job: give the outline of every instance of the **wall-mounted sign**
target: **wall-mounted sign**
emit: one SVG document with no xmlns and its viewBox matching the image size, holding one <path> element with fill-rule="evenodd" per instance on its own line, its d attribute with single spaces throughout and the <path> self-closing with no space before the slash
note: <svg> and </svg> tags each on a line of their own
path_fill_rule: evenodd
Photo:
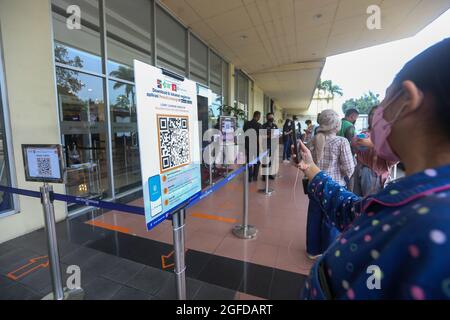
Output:
<svg viewBox="0 0 450 320">
<path fill-rule="evenodd" d="M 136 60 L 134 64 L 136 87 L 139 141 L 144 200 L 147 228 L 149 230 L 168 217 L 168 213 L 175 208 L 181 206 L 200 193 L 201 188 L 200 158 L 196 90 L 195 82 Z"/>
<path fill-rule="evenodd" d="M 26 181 L 42 182 L 59 183 L 64 183 L 64 174 L 65 170 L 61 145 L 43 144 L 23 144 L 22 146 L 23 160 L 24 158 L 25 178 Z"/>
</svg>

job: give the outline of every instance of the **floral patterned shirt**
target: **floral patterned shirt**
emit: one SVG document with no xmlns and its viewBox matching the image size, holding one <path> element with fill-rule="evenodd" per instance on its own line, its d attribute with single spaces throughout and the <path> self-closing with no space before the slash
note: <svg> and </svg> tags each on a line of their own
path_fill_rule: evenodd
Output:
<svg viewBox="0 0 450 320">
<path fill-rule="evenodd" d="M 303 299 L 413 299 L 417 300 L 432 299 L 450 299 L 450 164 L 439 168 L 429 169 L 393 182 L 377 195 L 361 199 L 335 182 L 322 171 L 308 185 L 310 195 L 317 200 L 332 222 L 343 232 L 313 267 L 303 293 Z"/>
</svg>

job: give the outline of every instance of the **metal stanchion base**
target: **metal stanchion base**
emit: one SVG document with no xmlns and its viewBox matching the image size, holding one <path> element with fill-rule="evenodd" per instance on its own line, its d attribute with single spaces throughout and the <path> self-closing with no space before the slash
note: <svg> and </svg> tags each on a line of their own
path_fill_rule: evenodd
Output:
<svg viewBox="0 0 450 320">
<path fill-rule="evenodd" d="M 84 300 L 84 291 L 82 288 L 74 289 L 70 290 L 66 288 L 64 288 L 64 296 L 63 300 Z M 41 299 L 42 300 L 54 300 L 54 295 L 53 293 L 54 292 L 50 293 Z"/>
<path fill-rule="evenodd" d="M 245 227 L 246 226 L 240 225 L 238 225 L 234 227 L 232 231 L 235 236 L 242 239 L 253 239 L 255 238 L 258 231 L 254 226 L 249 225 Z"/>
<path fill-rule="evenodd" d="M 266 189 L 265 188 L 263 189 L 259 189 L 258 192 L 261 193 L 266 194 L 264 195 L 270 196 L 274 191 L 274 190 L 269 188 L 266 193 Z"/>
</svg>

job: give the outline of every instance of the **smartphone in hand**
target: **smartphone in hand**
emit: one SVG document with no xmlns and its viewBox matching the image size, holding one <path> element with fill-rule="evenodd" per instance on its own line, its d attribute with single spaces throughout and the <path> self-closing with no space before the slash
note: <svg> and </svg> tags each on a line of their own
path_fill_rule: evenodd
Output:
<svg viewBox="0 0 450 320">
<path fill-rule="evenodd" d="M 299 162 L 300 164 L 301 156 L 301 155 L 299 151 L 297 137 L 297 131 L 296 124 L 293 120 L 292 123 L 292 134 L 291 132 L 293 144 L 293 150 L 295 157 L 294 161 L 298 164 Z"/>
</svg>

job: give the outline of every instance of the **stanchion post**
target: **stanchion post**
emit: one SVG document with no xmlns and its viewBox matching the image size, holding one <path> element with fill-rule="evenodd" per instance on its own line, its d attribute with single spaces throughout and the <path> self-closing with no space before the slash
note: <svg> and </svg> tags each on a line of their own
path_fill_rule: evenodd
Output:
<svg viewBox="0 0 450 320">
<path fill-rule="evenodd" d="M 53 193 L 53 187 L 45 183 L 40 189 L 46 230 L 47 234 L 48 249 L 48 253 L 50 268 L 51 278 L 53 290 L 53 300 L 64 300 L 64 293 L 62 281 L 62 275 L 60 265 L 59 254 L 57 242 L 55 220 L 53 201 L 51 194 Z"/>
<path fill-rule="evenodd" d="M 268 164 L 267 162 L 266 167 L 263 168 L 262 172 L 264 173 L 265 170 L 265 188 L 261 189 L 258 190 L 259 193 L 262 193 L 268 196 L 270 196 L 273 192 L 274 190 L 269 188 L 269 175 L 270 177 L 269 170 L 269 162 Z M 265 156 L 268 157 L 268 156 L 269 155 Z"/>
<path fill-rule="evenodd" d="M 242 239 L 252 239 L 256 237 L 257 231 L 255 227 L 248 224 L 248 209 L 249 187 L 249 173 L 248 164 L 245 164 L 244 176 L 243 209 L 243 224 L 235 226 L 232 231 L 234 235 Z"/>
<path fill-rule="evenodd" d="M 184 235 L 185 217 L 185 209 L 181 209 L 173 214 L 172 220 L 173 230 L 174 249 L 175 259 L 175 268 L 174 270 L 176 278 L 176 284 L 177 296 L 178 300 L 186 300 L 186 277 L 185 273 L 186 269 L 185 260 L 185 239 Z"/>
</svg>

